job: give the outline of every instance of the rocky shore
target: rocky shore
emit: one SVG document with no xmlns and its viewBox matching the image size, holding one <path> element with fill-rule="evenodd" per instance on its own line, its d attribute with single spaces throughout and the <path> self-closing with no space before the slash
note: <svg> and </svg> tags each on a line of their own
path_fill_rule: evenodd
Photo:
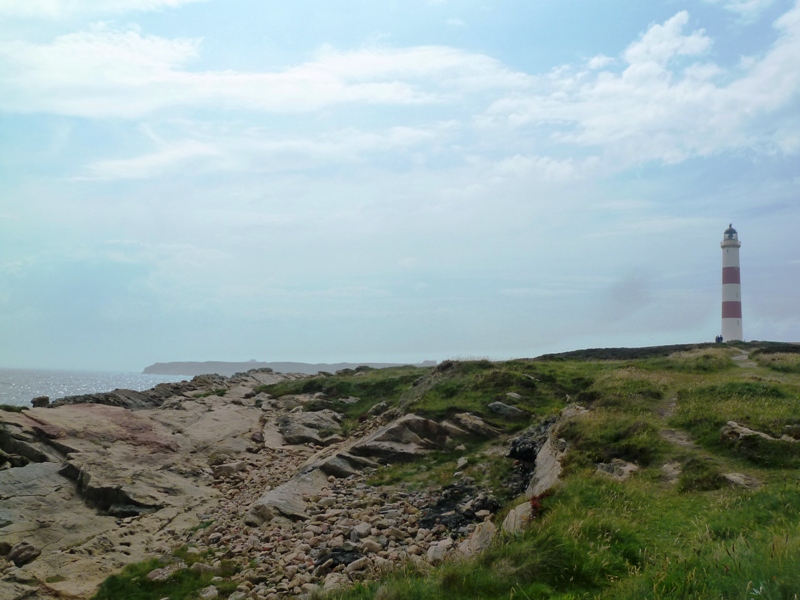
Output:
<svg viewBox="0 0 800 600">
<path fill-rule="evenodd" d="M 366 480 L 382 465 L 414 460 L 434 450 L 465 450 L 464 441 L 497 439 L 500 432 L 469 412 L 436 421 L 376 404 L 350 429 L 342 431 L 340 406 L 354 400 L 314 394 L 271 396 L 258 390 L 259 386 L 308 377 L 255 370 L 231 377 L 199 376 L 190 381 L 159 385 L 145 392 L 121 391 L 67 398 L 20 412 L 0 412 L 0 598 L 90 598 L 107 577 L 129 564 L 156 557 L 162 560 L 146 577 L 157 582 L 182 569 L 212 573 L 216 582 L 200 592 L 200 598 L 220 597 L 222 584 L 237 586 L 231 600 L 293 598 L 348 585 L 407 564 L 423 571 L 451 556 L 472 556 L 490 543 L 497 529 L 492 519 L 501 504 L 467 475 L 442 488 L 416 492 L 403 486 L 373 487 Z M 551 422 L 516 439 L 511 454 L 523 475 L 519 489 L 538 494 L 557 478 L 559 448 L 549 436 Z M 509 515 L 503 526 L 515 531 L 531 516 L 527 501 Z M 498 453 L 508 452 L 507 439 L 498 439 Z"/>
</svg>

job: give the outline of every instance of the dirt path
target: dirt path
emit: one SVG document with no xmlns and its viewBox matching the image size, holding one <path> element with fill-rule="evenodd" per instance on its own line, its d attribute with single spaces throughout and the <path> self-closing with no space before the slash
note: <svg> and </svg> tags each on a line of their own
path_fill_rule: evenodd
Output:
<svg viewBox="0 0 800 600">
<path fill-rule="evenodd" d="M 740 367 L 747 368 L 756 368 L 758 367 L 757 363 L 749 359 L 749 353 L 743 350 L 737 348 L 733 350 L 738 353 L 731 357 L 735 364 Z"/>
</svg>

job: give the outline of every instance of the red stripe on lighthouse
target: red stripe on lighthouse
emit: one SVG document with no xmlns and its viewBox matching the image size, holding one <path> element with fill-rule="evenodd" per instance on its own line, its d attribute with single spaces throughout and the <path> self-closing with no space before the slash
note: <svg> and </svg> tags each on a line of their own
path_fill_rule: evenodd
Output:
<svg viewBox="0 0 800 600">
<path fill-rule="evenodd" d="M 733 318 L 742 319 L 742 310 L 740 301 L 723 301 L 722 304 L 722 318 Z"/>
<path fill-rule="evenodd" d="M 722 272 L 722 284 L 740 284 L 740 271 L 739 267 L 723 267 Z"/>
</svg>

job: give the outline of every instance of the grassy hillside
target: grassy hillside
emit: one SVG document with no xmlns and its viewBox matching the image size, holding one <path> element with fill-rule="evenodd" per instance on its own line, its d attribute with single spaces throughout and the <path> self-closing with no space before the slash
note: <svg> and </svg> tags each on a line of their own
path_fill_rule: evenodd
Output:
<svg viewBox="0 0 800 600">
<path fill-rule="evenodd" d="M 800 574 L 800 444 L 787 439 L 800 436 L 800 372 L 796 345 L 740 344 L 732 346 L 671 347 L 666 349 L 602 350 L 497 363 L 482 361 L 445 364 L 434 370 L 380 371 L 292 383 L 310 388 L 326 385 L 363 398 L 358 411 L 381 399 L 415 413 L 441 418 L 468 409 L 510 434 L 553 415 L 569 403 L 579 402 L 592 411 L 587 418 L 567 423 L 557 434 L 569 443 L 563 482 L 542 502 L 542 512 L 523 535 L 498 537 L 490 549 L 472 561 L 448 563 L 423 573 L 410 569 L 386 575 L 382 581 L 327 596 L 340 600 L 408 600 L 444 598 L 506 599 L 651 598 L 799 598 Z M 373 476 L 373 483 L 417 487 L 442 485 L 453 481 L 458 455 L 441 453 L 424 464 L 386 467 Z M 504 495 L 503 482 L 512 469 L 501 442 L 475 442 L 465 473 L 492 487 L 508 508 L 522 501 Z M 597 464 L 616 458 L 636 463 L 642 470 L 623 483 L 595 473 Z M 719 433 L 729 420 L 779 439 L 752 438 L 730 441 Z M 526 411 L 525 418 L 509 419 L 494 415 L 487 406 L 498 399 Z M 732 484 L 724 475 L 739 473 L 751 487 Z M 370 396 L 382 384 L 391 392 Z"/>
<path fill-rule="evenodd" d="M 527 500 L 520 495 L 531 469 L 505 457 L 511 438 L 527 427 L 553 422 L 563 408 L 577 402 L 590 410 L 584 417 L 559 424 L 555 433 L 568 444 L 561 481 L 548 496 L 535 500 L 537 517 L 521 535 L 498 535 L 489 549 L 470 561 L 449 561 L 438 567 L 411 567 L 385 574 L 381 580 L 316 597 L 332 600 L 521 599 L 796 599 L 800 597 L 800 441 L 800 386 L 800 346 L 771 343 L 600 349 L 509 361 L 447 361 L 434 368 L 400 367 L 379 370 L 362 368 L 259 388 L 275 397 L 289 394 L 320 393 L 319 399 L 305 405 L 306 411 L 327 407 L 343 413 L 346 431 L 356 431 L 380 402 L 393 417 L 409 412 L 440 420 L 468 410 L 503 432 L 498 439 L 475 438 L 461 446 L 429 454 L 423 461 L 382 467 L 370 476 L 369 484 L 405 490 L 438 489 L 468 475 L 505 505 L 494 517 L 498 527 L 509 510 Z M 152 586 L 136 598 L 193 597 L 207 581 L 198 574 L 194 579 Z M 135 566 L 108 581 L 96 598 L 135 597 L 121 592 L 147 568 Z M 641 469 L 625 482 L 597 474 L 597 465 L 617 459 L 634 463 Z M 721 433 L 730 421 L 764 434 L 737 439 Z M 517 407 L 523 414 L 504 418 L 488 408 L 498 401 Z M 226 598 L 234 587 L 222 587 L 219 592 Z"/>
</svg>

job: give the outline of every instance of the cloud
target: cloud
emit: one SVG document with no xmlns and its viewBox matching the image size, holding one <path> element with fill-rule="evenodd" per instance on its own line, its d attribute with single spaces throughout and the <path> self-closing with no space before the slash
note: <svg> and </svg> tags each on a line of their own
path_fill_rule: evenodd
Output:
<svg viewBox="0 0 800 600">
<path fill-rule="evenodd" d="M 73 15 L 123 14 L 129 12 L 138 12 L 155 11 L 170 8 L 176 8 L 182 5 L 206 0 L 0 0 L 0 14 L 11 17 L 57 19 Z"/>
<path fill-rule="evenodd" d="M 653 62 L 663 66 L 675 57 L 681 55 L 697 55 L 707 50 L 711 44 L 711 39 L 704 35 L 703 30 L 695 31 L 688 35 L 683 35 L 683 29 L 688 23 L 689 15 L 686 11 L 682 11 L 666 21 L 663 25 L 653 25 L 639 40 L 628 47 L 623 54 L 623 58 L 631 65 L 642 63 L 646 64 Z"/>
<path fill-rule="evenodd" d="M 684 33 L 690 17 L 682 11 L 662 24 L 653 25 L 622 53 L 625 64 L 622 69 L 593 71 L 567 66 L 554 69 L 547 78 L 538 78 L 534 93 L 517 92 L 493 103 L 478 123 L 489 126 L 501 124 L 513 128 L 538 128 L 556 143 L 600 149 L 615 164 L 622 167 L 653 160 L 674 164 L 693 156 L 709 156 L 725 150 L 744 148 L 764 153 L 796 152 L 799 123 L 792 108 L 800 97 L 800 16 L 800 5 L 796 5 L 773 24 L 779 37 L 764 55 L 732 68 L 723 68 L 703 58 L 712 43 L 702 30 Z"/>
<path fill-rule="evenodd" d="M 751 21 L 758 17 L 763 11 L 773 5 L 776 0 L 706 0 L 706 2 L 713 4 L 720 4 L 725 9 L 737 15 L 745 21 Z"/>
<path fill-rule="evenodd" d="M 462 19 L 457 17 L 452 17 L 454 18 L 448 18 L 445 22 L 447 25 L 455 27 L 462 27 L 466 26 L 466 22 Z"/>
<path fill-rule="evenodd" d="M 165 145 L 155 152 L 145 155 L 128 159 L 107 159 L 95 162 L 88 167 L 88 176 L 78 179 L 98 179 L 103 180 L 136 179 L 148 178 L 174 169 L 200 159 L 208 159 L 219 156 L 219 152 L 211 145 L 195 141 L 184 141 L 177 143 Z"/>
<path fill-rule="evenodd" d="M 583 160 L 579 160 L 571 157 L 566 159 L 558 159 L 546 156 L 528 155 L 518 154 L 498 161 L 493 168 L 494 174 L 502 176 L 518 176 L 533 175 L 540 180 L 549 181 L 567 181 L 577 179 L 586 175 L 596 163 L 597 159 L 593 157 Z"/>
<path fill-rule="evenodd" d="M 587 69 L 594 70 L 601 69 L 614 63 L 614 59 L 613 58 L 600 54 L 590 59 L 587 63 Z"/>
<path fill-rule="evenodd" d="M 416 105 L 459 101 L 464 93 L 529 86 L 531 77 L 508 69 L 491 57 L 442 46 L 423 46 L 407 48 L 373 48 L 343 52 L 324 46 L 311 61 L 272 72 L 190 71 L 186 66 L 199 58 L 201 39 L 171 39 L 143 34 L 136 28 L 116 29 L 100 24 L 86 31 L 60 36 L 49 44 L 34 44 L 21 41 L 0 43 L 0 86 L 5 91 L 0 101 L 0 110 L 28 113 L 41 112 L 100 118 L 114 117 L 135 118 L 169 107 L 205 106 L 280 113 L 302 113 L 342 104 Z"/>
<path fill-rule="evenodd" d="M 447 134 L 453 128 L 451 123 L 445 123 L 437 127 L 425 128 L 395 127 L 376 132 L 352 129 L 338 131 L 314 137 L 277 137 L 265 131 L 253 130 L 238 132 L 205 132 L 202 139 L 165 140 L 145 127 L 146 136 L 156 143 L 157 149 L 135 157 L 119 159 L 104 159 L 91 163 L 77 180 L 101 180 L 146 179 L 185 169 L 190 163 L 194 172 L 223 171 L 299 171 L 320 164 L 328 165 L 355 161 L 363 157 L 388 152 L 398 152 L 415 147 Z"/>
</svg>

